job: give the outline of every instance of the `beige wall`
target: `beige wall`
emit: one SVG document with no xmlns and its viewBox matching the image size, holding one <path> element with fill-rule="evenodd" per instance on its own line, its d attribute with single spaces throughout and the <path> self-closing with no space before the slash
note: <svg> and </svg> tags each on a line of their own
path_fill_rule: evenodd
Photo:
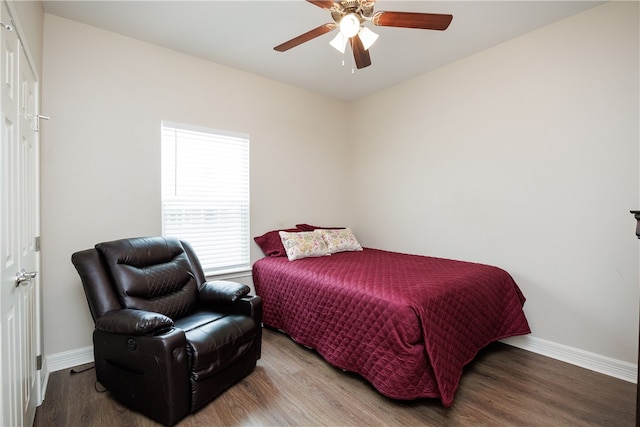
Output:
<svg viewBox="0 0 640 427">
<path fill-rule="evenodd" d="M 43 135 L 42 164 L 43 279 L 46 356 L 90 345 L 92 324 L 78 278 L 69 260 L 71 253 L 105 239 L 160 233 L 159 162 L 159 120 L 170 120 L 251 134 L 252 235 L 300 221 L 351 225 L 364 244 L 374 247 L 489 263 L 503 267 L 512 274 L 528 298 L 526 309 L 535 337 L 630 363 L 636 362 L 638 323 L 639 244 L 633 235 L 636 223 L 628 211 L 639 207 L 638 3 L 614 3 L 600 6 L 352 104 L 347 104 L 57 17 L 45 15 L 44 70 L 44 108 L 53 118 Z M 338 119 L 348 112 L 355 121 L 348 126 Z M 253 259 L 260 256 L 254 245 Z"/>
<path fill-rule="evenodd" d="M 45 18 L 44 63 L 44 109 L 52 118 L 43 134 L 42 155 L 42 222 L 45 337 L 45 353 L 50 355 L 90 345 L 93 326 L 79 279 L 70 261 L 70 254 L 104 240 L 161 233 L 160 202 L 160 123 L 165 120 L 250 134 L 251 190 L 251 232 L 255 236 L 275 227 L 324 220 L 333 223 L 345 220 L 346 191 L 342 189 L 347 173 L 346 128 L 340 119 L 348 107 L 343 103 L 202 60 L 47 14 Z M 251 258 L 257 259 L 261 254 L 254 243 Z"/>
<path fill-rule="evenodd" d="M 359 101 L 353 110 L 358 128 L 354 220 L 358 234 L 366 245 L 494 264 L 509 270 L 528 298 L 525 308 L 535 337 L 635 364 L 638 344 L 638 242 L 634 235 L 635 221 L 629 210 L 640 208 L 638 175 L 639 137 L 639 64 L 638 3 L 613 3 L 595 8 Z"/>
</svg>

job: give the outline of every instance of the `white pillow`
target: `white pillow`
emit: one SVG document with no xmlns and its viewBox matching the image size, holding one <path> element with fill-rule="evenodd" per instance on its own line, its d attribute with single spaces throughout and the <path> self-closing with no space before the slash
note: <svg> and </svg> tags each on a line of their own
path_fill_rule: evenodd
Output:
<svg viewBox="0 0 640 427">
<path fill-rule="evenodd" d="M 322 236 L 328 247 L 330 253 L 334 253 L 346 251 L 362 251 L 363 249 L 357 240 L 351 229 L 347 228 L 343 229 L 317 229 L 313 232 Z"/>
<path fill-rule="evenodd" d="M 284 231 L 278 231 L 289 261 L 309 257 L 314 257 L 327 256 L 331 254 L 322 236 L 313 232 L 296 232 L 292 233 Z"/>
</svg>

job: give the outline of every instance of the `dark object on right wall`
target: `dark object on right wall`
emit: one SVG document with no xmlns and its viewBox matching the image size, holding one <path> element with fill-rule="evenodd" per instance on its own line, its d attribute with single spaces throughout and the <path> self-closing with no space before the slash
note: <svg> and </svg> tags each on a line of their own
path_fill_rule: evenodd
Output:
<svg viewBox="0 0 640 427">
<path fill-rule="evenodd" d="M 165 425 L 173 425 L 185 416 L 198 410 L 226 389 L 253 371 L 261 354 L 262 299 L 257 296 L 249 296 L 249 287 L 235 282 L 221 281 L 206 282 L 202 268 L 192 248 L 187 242 L 165 237 L 142 237 L 101 243 L 72 255 L 72 261 L 81 278 L 95 326 L 93 334 L 94 354 L 97 379 L 117 399 L 126 405 Z"/>
</svg>

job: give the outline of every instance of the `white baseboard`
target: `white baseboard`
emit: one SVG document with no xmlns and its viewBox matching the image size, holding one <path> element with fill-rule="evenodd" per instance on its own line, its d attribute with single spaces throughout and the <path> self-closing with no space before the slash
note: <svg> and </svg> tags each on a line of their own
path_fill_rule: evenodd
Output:
<svg viewBox="0 0 640 427">
<path fill-rule="evenodd" d="M 91 346 L 86 347 L 46 356 L 45 361 L 48 371 L 53 372 L 74 367 L 80 365 L 94 362 L 93 347 Z"/>
<path fill-rule="evenodd" d="M 608 357 L 553 342 L 527 335 L 509 338 L 501 341 L 507 344 L 529 351 L 600 373 L 633 383 L 637 383 L 638 373 L 638 365 L 631 363 L 622 361 Z"/>
<path fill-rule="evenodd" d="M 506 344 L 591 370 L 597 372 L 633 383 L 637 383 L 638 373 L 637 365 L 582 350 L 528 335 L 509 338 L 501 341 Z M 46 370 L 44 379 L 48 379 L 48 373 L 70 368 L 80 365 L 93 362 L 93 346 L 86 347 L 46 356 L 44 366 Z"/>
<path fill-rule="evenodd" d="M 36 397 L 36 406 L 40 406 L 44 400 L 48 384 L 49 376 L 49 372 L 45 357 L 43 364 L 41 368 L 37 373 L 37 377 L 36 378 L 40 386 L 40 388 Z"/>
<path fill-rule="evenodd" d="M 80 365 L 94 362 L 93 347 L 91 346 L 86 347 L 50 355 L 45 357 L 43 363 L 42 368 L 39 372 L 40 386 L 40 391 L 37 404 L 39 406 L 45 399 L 50 373 L 57 371 L 71 368 Z"/>
</svg>

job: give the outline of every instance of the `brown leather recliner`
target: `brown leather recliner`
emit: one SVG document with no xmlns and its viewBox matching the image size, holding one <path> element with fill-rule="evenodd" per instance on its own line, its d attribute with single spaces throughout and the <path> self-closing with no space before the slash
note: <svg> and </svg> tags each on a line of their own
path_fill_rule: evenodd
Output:
<svg viewBox="0 0 640 427">
<path fill-rule="evenodd" d="M 81 278 L 95 327 L 93 334 L 94 354 L 97 379 L 117 399 L 126 405 L 165 425 L 173 425 L 188 414 L 196 411 L 252 371 L 261 355 L 262 321 L 262 299 L 257 296 L 249 296 L 249 287 L 234 282 L 222 281 L 207 282 L 201 266 L 190 244 L 179 239 L 160 237 L 141 237 L 101 243 L 72 255 L 72 261 Z"/>
</svg>

